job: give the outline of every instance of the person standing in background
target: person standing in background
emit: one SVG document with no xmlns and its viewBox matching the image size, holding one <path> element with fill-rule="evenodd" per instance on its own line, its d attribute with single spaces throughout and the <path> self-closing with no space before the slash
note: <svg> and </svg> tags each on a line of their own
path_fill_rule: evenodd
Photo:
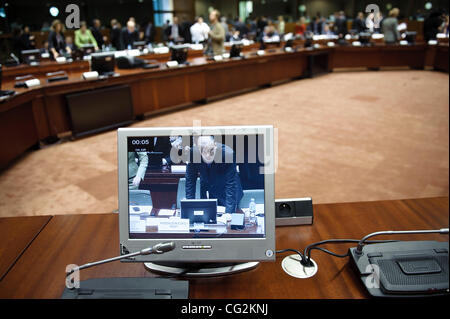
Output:
<svg viewBox="0 0 450 319">
<path fill-rule="evenodd" d="M 297 23 L 296 22 L 294 31 L 296 35 L 302 35 L 306 32 L 307 28 L 306 20 L 305 17 L 301 17 Z"/>
<path fill-rule="evenodd" d="M 210 32 L 210 27 L 204 22 L 202 17 L 197 17 L 196 22 L 196 23 L 191 26 L 190 31 L 191 35 L 192 43 L 201 43 L 205 42 L 208 38 L 209 30 Z"/>
<path fill-rule="evenodd" d="M 365 24 L 364 13 L 362 12 L 358 12 L 357 16 L 354 20 L 352 26 L 353 29 L 358 33 L 364 32 L 366 28 Z"/>
<path fill-rule="evenodd" d="M 54 20 L 51 27 L 51 30 L 48 37 L 49 51 L 53 59 L 57 58 L 62 54 L 66 53 L 71 54 L 71 49 L 67 46 L 65 42 L 64 31 L 64 26 L 60 20 Z"/>
<path fill-rule="evenodd" d="M 99 49 L 98 45 L 93 35 L 89 29 L 87 28 L 87 24 L 85 21 L 81 21 L 80 24 L 80 29 L 76 30 L 75 33 L 75 42 L 74 40 L 75 45 L 79 48 L 81 48 L 85 45 L 90 44 L 94 46 L 96 51 Z"/>
<path fill-rule="evenodd" d="M 104 42 L 104 38 L 101 32 L 102 27 L 101 25 L 101 21 L 98 19 L 94 19 L 93 22 L 93 27 L 91 27 L 91 31 L 93 36 L 94 37 L 98 47 L 101 48 L 103 47 L 105 40 Z"/>
<path fill-rule="evenodd" d="M 217 10 L 212 10 L 209 16 L 209 17 L 211 24 L 211 29 L 209 33 L 210 43 L 211 48 L 214 55 L 220 55 L 224 53 L 225 29 L 224 31 L 223 27 L 219 21 L 220 15 L 219 11 Z"/>
<path fill-rule="evenodd" d="M 118 50 L 122 49 L 121 48 L 121 26 L 119 22 L 115 19 L 112 19 L 110 23 L 111 28 L 110 33 L 110 40 L 112 47 Z"/>
<path fill-rule="evenodd" d="M 280 15 L 278 18 L 278 34 L 283 35 L 285 32 L 285 22 L 284 17 Z"/>
<path fill-rule="evenodd" d="M 121 38 L 121 49 L 132 49 L 132 46 L 134 42 L 139 41 L 139 34 L 136 28 L 135 22 L 131 20 L 129 20 L 125 29 L 123 31 L 122 29 Z"/>
<path fill-rule="evenodd" d="M 398 22 L 397 18 L 399 14 L 399 9 L 397 8 L 393 8 L 389 13 L 389 17 L 385 19 L 384 20 L 382 26 L 382 32 L 384 35 L 385 43 L 387 44 L 391 44 L 396 43 L 399 39 L 400 41 L 400 34 L 397 28 L 398 28 Z"/>
</svg>

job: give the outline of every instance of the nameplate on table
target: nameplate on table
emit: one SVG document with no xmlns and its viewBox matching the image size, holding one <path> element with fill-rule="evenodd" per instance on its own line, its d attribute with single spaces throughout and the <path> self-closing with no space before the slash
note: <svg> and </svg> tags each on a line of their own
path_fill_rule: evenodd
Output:
<svg viewBox="0 0 450 319">
<path fill-rule="evenodd" d="M 221 55 L 216 55 L 215 57 L 214 55 L 214 60 L 217 62 L 223 61 L 223 56 Z"/>
<path fill-rule="evenodd" d="M 334 47 L 335 45 L 335 43 L 331 41 L 327 43 L 327 46 L 330 47 Z"/>
<path fill-rule="evenodd" d="M 351 45 L 356 46 L 361 46 L 361 42 L 359 41 L 355 41 L 351 43 L 353 44 Z"/>
<path fill-rule="evenodd" d="M 171 172 L 174 173 L 186 173 L 186 165 L 171 165 Z"/>
<path fill-rule="evenodd" d="M 39 79 L 33 79 L 25 81 L 25 84 L 27 88 L 35 87 L 40 85 L 41 84 Z"/>
<path fill-rule="evenodd" d="M 229 59 L 230 57 L 230 53 L 225 53 L 221 56 L 225 59 Z"/>
<path fill-rule="evenodd" d="M 402 46 L 408 45 L 408 41 L 405 40 L 401 40 L 400 43 L 400 45 L 404 45 Z"/>
<path fill-rule="evenodd" d="M 189 219 L 171 218 L 167 219 L 162 219 L 159 221 L 158 228 L 158 232 L 189 232 Z"/>
<path fill-rule="evenodd" d="M 56 62 L 60 63 L 64 63 L 68 60 L 64 57 L 58 57 L 54 60 L 56 60 Z"/>
<path fill-rule="evenodd" d="M 172 68 L 178 67 L 179 65 L 178 61 L 169 61 L 166 63 L 167 67 Z"/>
<path fill-rule="evenodd" d="M 265 51 L 263 50 L 258 50 L 257 53 L 258 56 L 262 56 L 265 55 Z"/>
<path fill-rule="evenodd" d="M 88 72 L 84 72 L 82 75 L 83 79 L 87 80 L 91 80 L 98 79 L 99 77 L 99 73 L 96 71 L 92 71 Z"/>
<path fill-rule="evenodd" d="M 41 54 L 41 58 L 46 59 L 50 58 L 50 54 L 45 52 Z"/>
</svg>

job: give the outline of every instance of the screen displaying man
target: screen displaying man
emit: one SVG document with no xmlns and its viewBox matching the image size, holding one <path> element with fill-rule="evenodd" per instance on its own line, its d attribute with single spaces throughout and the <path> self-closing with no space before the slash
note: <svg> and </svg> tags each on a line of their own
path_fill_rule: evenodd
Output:
<svg viewBox="0 0 450 319">
<path fill-rule="evenodd" d="M 230 214 L 235 213 L 238 205 L 243 196 L 243 192 L 239 176 L 236 167 L 234 152 L 231 148 L 223 144 L 216 142 L 212 136 L 199 136 L 196 145 L 193 146 L 191 156 L 193 160 L 187 164 L 186 173 L 186 199 L 195 199 L 196 184 L 197 176 L 200 175 L 200 198 L 205 199 L 217 199 L 220 206 L 225 206 L 225 212 Z M 200 161 L 196 161 L 196 153 L 200 155 Z"/>
</svg>

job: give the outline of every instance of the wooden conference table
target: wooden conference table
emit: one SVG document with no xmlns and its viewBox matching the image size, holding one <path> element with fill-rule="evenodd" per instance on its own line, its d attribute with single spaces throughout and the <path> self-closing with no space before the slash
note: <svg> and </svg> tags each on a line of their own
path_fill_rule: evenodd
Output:
<svg viewBox="0 0 450 319">
<path fill-rule="evenodd" d="M 275 82 L 309 76 L 313 59 L 317 54 L 327 57 L 327 63 L 322 63 L 327 72 L 337 68 L 368 67 L 374 69 L 382 67 L 395 67 L 400 66 L 423 69 L 427 62 L 439 69 L 448 70 L 448 45 L 440 45 L 432 48 L 424 43 L 408 46 L 378 44 L 370 47 L 339 46 L 331 47 L 324 46 L 314 49 L 300 48 L 295 52 L 285 52 L 280 48 L 267 49 L 265 55 L 259 57 L 254 50 L 245 52 L 246 58 L 238 60 L 228 59 L 219 62 L 210 61 L 196 53 L 192 53 L 187 67 L 169 68 L 164 65 L 157 69 L 115 70 L 120 76 L 94 80 L 85 80 L 81 78 L 82 73 L 89 70 L 89 65 L 85 60 L 66 64 L 59 64 L 55 62 L 42 62 L 41 66 L 33 67 L 19 66 L 15 68 L 3 68 L 3 90 L 16 90 L 16 95 L 0 101 L 0 169 L 5 167 L 28 149 L 47 139 L 69 134 L 73 131 L 66 97 L 71 94 L 125 85 L 129 87 L 132 101 L 132 110 L 134 118 L 144 115 L 154 114 L 197 102 L 204 102 L 211 98 L 253 88 L 269 85 Z M 14 77 L 25 73 L 33 75 L 41 81 L 41 85 L 33 88 L 14 88 Z M 52 72 L 64 69 L 70 79 L 64 81 L 48 83 L 44 72 Z M 143 57 L 163 62 L 169 59 L 169 54 L 159 56 L 151 55 Z"/>
<path fill-rule="evenodd" d="M 113 214 L 97 215 L 64 215 L 49 217 L 7 218 L 0 219 L 0 249 L 1 257 L 0 270 L 4 276 L 0 281 L 0 298 L 59 298 L 64 290 L 66 265 L 74 263 L 80 265 L 86 263 L 115 256 L 119 253 L 118 234 L 118 214 Z M 324 204 L 314 205 L 314 225 L 278 227 L 276 231 L 276 249 L 291 248 L 304 249 L 308 244 L 326 239 L 339 238 L 360 238 L 369 233 L 382 230 L 438 229 L 449 226 L 449 197 L 354 203 Z M 368 296 L 351 266 L 348 258 L 340 259 L 315 251 L 312 256 L 318 265 L 318 272 L 314 277 L 307 279 L 296 279 L 285 274 L 281 267 L 281 262 L 284 256 L 278 256 L 275 262 L 262 263 L 257 268 L 247 272 L 224 277 L 197 279 L 190 279 L 189 298 L 367 298 Z M 114 262 L 81 271 L 81 280 L 93 278 L 120 277 L 144 277 L 157 276 L 145 270 L 142 264 Z M 434 234 L 430 235 L 396 236 L 399 240 L 427 240 L 448 241 L 448 236 Z M 328 245 L 329 250 L 343 253 L 348 249 L 349 245 Z M 392 239 L 381 235 L 378 239 Z"/>
</svg>

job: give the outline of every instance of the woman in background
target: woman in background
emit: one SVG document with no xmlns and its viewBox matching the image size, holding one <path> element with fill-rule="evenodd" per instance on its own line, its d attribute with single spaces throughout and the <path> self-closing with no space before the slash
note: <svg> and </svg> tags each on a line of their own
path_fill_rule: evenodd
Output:
<svg viewBox="0 0 450 319">
<path fill-rule="evenodd" d="M 64 34 L 64 26 L 60 20 L 54 20 L 51 26 L 51 30 L 48 39 L 50 56 L 54 59 L 58 58 L 61 55 L 66 53 L 71 54 L 71 50 L 66 44 Z"/>
<path fill-rule="evenodd" d="M 76 30 L 75 33 L 75 44 L 78 48 L 82 48 L 84 45 L 88 45 L 89 44 L 94 45 L 96 52 L 99 48 L 97 42 L 94 37 L 91 31 L 87 27 L 87 25 L 85 21 L 81 21 L 80 24 L 80 29 Z"/>
</svg>

